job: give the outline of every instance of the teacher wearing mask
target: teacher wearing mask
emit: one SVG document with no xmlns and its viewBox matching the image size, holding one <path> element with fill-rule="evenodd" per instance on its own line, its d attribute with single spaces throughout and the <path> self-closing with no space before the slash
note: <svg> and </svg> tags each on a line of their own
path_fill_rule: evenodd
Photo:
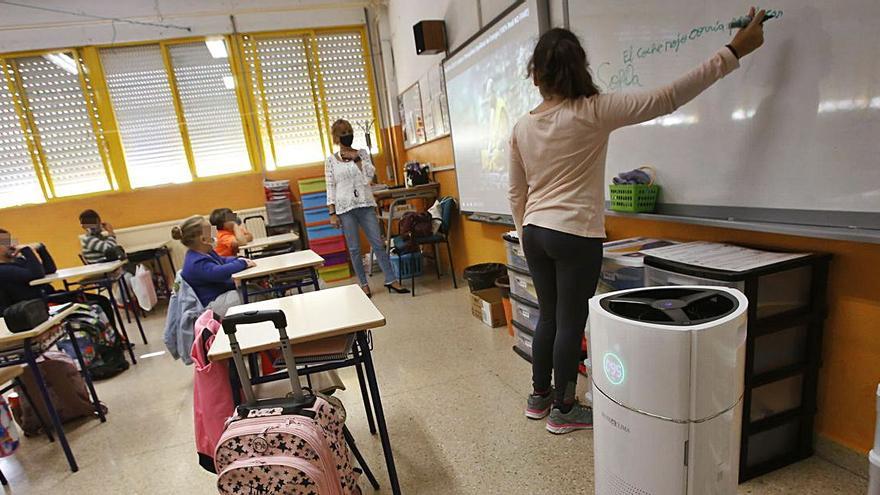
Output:
<svg viewBox="0 0 880 495">
<path fill-rule="evenodd" d="M 528 72 L 544 101 L 517 122 L 511 137 L 509 198 L 515 224 L 520 236 L 539 301 L 540 313 L 533 344 L 533 391 L 527 399 L 525 415 L 533 420 L 547 418 L 547 430 L 557 435 L 592 427 L 592 410 L 575 401 L 580 345 L 588 315 L 588 299 L 594 295 L 603 256 L 605 161 L 610 133 L 619 128 L 644 122 L 673 112 L 739 66 L 739 60 L 763 44 L 762 21 L 766 12 L 750 9 L 752 22 L 707 60 L 671 84 L 652 91 L 600 94 L 588 70 L 587 56 L 577 37 L 567 29 L 552 29 L 540 37 L 528 66 Z M 555 391 L 551 385 L 552 372 Z"/>
<path fill-rule="evenodd" d="M 327 199 L 331 224 L 343 231 L 352 263 L 362 289 L 367 295 L 372 296 L 362 261 L 360 247 L 360 229 L 362 229 L 373 251 L 377 256 L 381 269 L 385 275 L 384 285 L 390 292 L 409 293 L 409 290 L 402 287 L 394 273 L 382 238 L 376 209 L 377 205 L 370 185 L 376 173 L 369 154 L 365 149 L 357 150 L 352 147 L 355 132 L 348 121 L 341 119 L 333 123 L 331 130 L 333 143 L 338 146 L 338 151 L 325 159 L 325 172 Z"/>
</svg>

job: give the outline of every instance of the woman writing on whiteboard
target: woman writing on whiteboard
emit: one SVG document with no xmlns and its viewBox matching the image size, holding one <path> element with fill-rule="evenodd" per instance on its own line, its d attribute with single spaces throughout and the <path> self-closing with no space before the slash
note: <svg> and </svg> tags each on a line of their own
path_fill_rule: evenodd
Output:
<svg viewBox="0 0 880 495">
<path fill-rule="evenodd" d="M 515 224 L 521 240 L 539 300 L 540 313 L 533 344 L 533 392 L 527 399 L 526 416 L 532 419 L 547 418 L 547 430 L 559 434 L 592 427 L 592 410 L 575 401 L 578 364 L 581 354 L 581 340 L 588 316 L 587 300 L 595 293 L 603 254 L 604 224 L 604 171 L 609 134 L 617 128 L 640 123 L 673 112 L 739 66 L 739 60 L 763 44 L 762 22 L 765 12 L 749 11 L 752 22 L 737 33 L 731 42 L 706 61 L 668 86 L 645 92 L 600 94 L 589 73 L 586 54 L 577 37 L 567 29 L 552 29 L 540 37 L 527 70 L 543 97 L 543 102 L 517 122 L 511 137 L 509 198 Z M 554 378 L 555 390 L 551 387 L 551 372 Z"/>
</svg>

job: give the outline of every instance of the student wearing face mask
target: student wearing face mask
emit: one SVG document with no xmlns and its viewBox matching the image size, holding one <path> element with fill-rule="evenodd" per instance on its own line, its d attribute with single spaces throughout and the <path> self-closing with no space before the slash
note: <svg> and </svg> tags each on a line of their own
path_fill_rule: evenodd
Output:
<svg viewBox="0 0 880 495">
<path fill-rule="evenodd" d="M 225 307 L 241 303 L 231 275 L 255 265 L 253 261 L 243 258 L 219 256 L 214 250 L 215 230 L 206 219 L 197 215 L 189 218 L 180 225 L 173 228 L 171 233 L 173 238 L 180 241 L 188 249 L 181 273 L 183 278 L 193 289 L 202 305 L 207 307 L 217 300 L 222 300 Z M 222 315 L 226 311 L 214 311 Z"/>
<path fill-rule="evenodd" d="M 339 151 L 327 157 L 325 164 L 325 175 L 327 191 L 327 202 L 330 213 L 331 224 L 337 228 L 342 228 L 349 251 L 351 261 L 363 291 L 369 296 L 371 292 L 361 259 L 360 242 L 360 228 L 363 230 L 385 276 L 384 286 L 391 292 L 402 293 L 409 293 L 396 278 L 381 236 L 379 221 L 376 211 L 376 204 L 370 184 L 375 176 L 375 170 L 367 150 L 357 150 L 353 148 L 354 132 L 350 122 L 340 119 L 333 124 L 331 130 L 333 143 L 339 146 Z"/>
<path fill-rule="evenodd" d="M 253 236 L 241 222 L 240 218 L 230 208 L 220 208 L 213 210 L 209 218 L 211 225 L 217 229 L 217 241 L 214 249 L 217 254 L 228 257 L 236 256 L 241 246 L 245 245 L 253 240 Z"/>
</svg>

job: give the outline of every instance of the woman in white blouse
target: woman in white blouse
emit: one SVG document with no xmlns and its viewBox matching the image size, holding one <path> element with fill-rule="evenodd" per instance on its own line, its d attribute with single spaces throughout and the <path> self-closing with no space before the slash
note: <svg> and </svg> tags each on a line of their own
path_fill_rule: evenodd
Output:
<svg viewBox="0 0 880 495">
<path fill-rule="evenodd" d="M 410 291 L 401 286 L 394 273 L 382 238 L 378 217 L 376 213 L 376 204 L 370 185 L 375 175 L 375 168 L 367 151 L 352 148 L 354 133 L 352 126 L 348 121 L 340 119 L 333 124 L 331 130 L 333 143 L 339 146 L 339 151 L 327 157 L 325 161 L 325 174 L 327 190 L 327 201 L 332 225 L 343 230 L 352 263 L 362 288 L 367 295 L 371 295 L 361 256 L 359 229 L 363 229 L 366 237 L 377 257 L 381 268 L 385 276 L 385 286 L 389 292 L 406 293 Z"/>
</svg>

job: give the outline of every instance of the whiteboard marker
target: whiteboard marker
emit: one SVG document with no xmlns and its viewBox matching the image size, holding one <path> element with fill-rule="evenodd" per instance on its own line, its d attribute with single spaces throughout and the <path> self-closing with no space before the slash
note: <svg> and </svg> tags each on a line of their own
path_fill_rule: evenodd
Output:
<svg viewBox="0 0 880 495">
<path fill-rule="evenodd" d="M 744 16 L 729 23 L 728 27 L 731 29 L 741 28 L 745 28 L 754 19 L 748 16 Z M 762 24 L 767 21 L 776 17 L 776 15 L 772 13 L 765 14 Z"/>
</svg>

